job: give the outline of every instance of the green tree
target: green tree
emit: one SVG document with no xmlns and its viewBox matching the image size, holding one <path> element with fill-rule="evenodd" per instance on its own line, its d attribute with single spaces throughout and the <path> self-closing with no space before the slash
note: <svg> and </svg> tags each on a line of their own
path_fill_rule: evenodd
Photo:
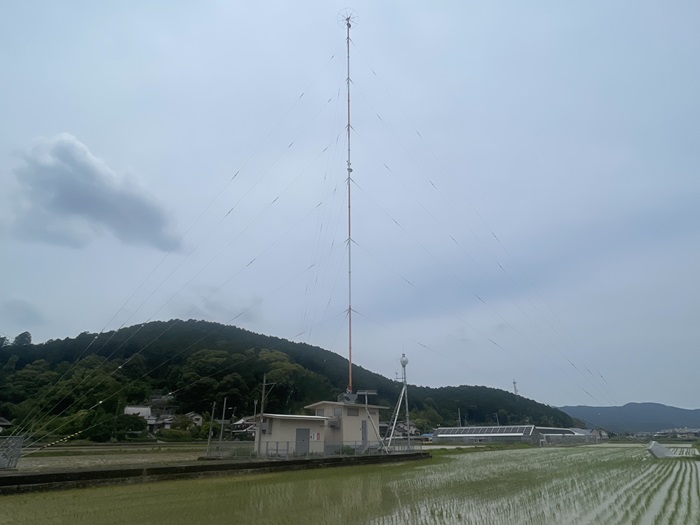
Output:
<svg viewBox="0 0 700 525">
<path fill-rule="evenodd" d="M 17 348 L 27 347 L 31 346 L 32 341 L 32 337 L 30 332 L 26 331 L 16 336 L 12 344 L 13 347 L 19 347 Z"/>
<path fill-rule="evenodd" d="M 147 424 L 146 420 L 137 415 L 129 414 L 121 414 L 116 417 L 114 423 L 114 433 L 117 440 L 121 441 L 125 440 L 128 435 L 131 435 L 145 432 L 147 428 Z"/>
<path fill-rule="evenodd" d="M 208 439 L 210 430 L 211 429 L 212 436 L 213 438 L 219 435 L 220 429 L 220 425 L 215 420 L 210 427 L 210 417 L 205 415 L 205 420 L 202 425 L 202 426 L 199 430 L 198 434 L 200 438 L 204 439 Z"/>
<path fill-rule="evenodd" d="M 112 436 L 114 428 L 114 416 L 107 413 L 101 408 L 97 408 L 89 411 L 83 421 L 82 437 L 98 442 L 108 442 Z"/>
<path fill-rule="evenodd" d="M 411 420 L 422 433 L 426 433 L 443 424 L 444 420 L 437 410 L 431 407 L 427 407 L 422 410 L 416 410 L 411 413 Z"/>
<path fill-rule="evenodd" d="M 19 356 L 15 354 L 14 354 L 9 357 L 7 361 L 3 366 L 3 370 L 9 373 L 16 371 L 18 360 L 19 362 Z"/>
<path fill-rule="evenodd" d="M 36 398 L 42 388 L 52 385 L 57 378 L 56 372 L 52 371 L 48 361 L 42 359 L 33 362 L 9 376 L 7 383 L 7 400 L 17 403 L 29 398 Z"/>
<path fill-rule="evenodd" d="M 179 430 L 189 430 L 194 424 L 191 419 L 184 415 L 177 415 L 174 422 L 171 426 L 171 428 Z"/>
<path fill-rule="evenodd" d="M 48 388 L 45 395 L 47 409 L 53 414 L 69 414 L 81 409 L 87 409 L 100 407 L 105 411 L 112 414 L 116 413 L 120 399 L 116 395 L 121 389 L 120 384 L 114 376 L 101 368 L 93 368 L 81 362 L 81 366 L 76 367 L 68 377 Z M 92 361 L 93 366 L 102 360 L 94 357 L 85 359 Z"/>
<path fill-rule="evenodd" d="M 46 426 L 45 430 L 47 435 L 57 436 L 61 435 L 65 436 L 80 432 L 84 429 L 85 418 L 89 412 L 86 410 L 82 410 L 67 416 L 59 416 L 51 419 Z"/>
</svg>

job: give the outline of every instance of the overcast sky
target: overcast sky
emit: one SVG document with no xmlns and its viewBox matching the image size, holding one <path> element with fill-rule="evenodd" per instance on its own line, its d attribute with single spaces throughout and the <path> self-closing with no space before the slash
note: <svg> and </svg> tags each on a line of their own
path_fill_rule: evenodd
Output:
<svg viewBox="0 0 700 525">
<path fill-rule="evenodd" d="M 394 378 L 403 352 L 409 357 L 408 382 L 432 386 L 476 384 L 512 390 L 549 405 L 615 405 L 644 400 L 698 409 L 697 372 L 700 367 L 700 164 L 700 5 L 696 2 L 354 2 L 358 18 L 351 31 L 353 362 Z M 329 1 L 289 2 L 0 2 L 0 334 L 11 339 L 25 330 L 38 342 L 157 320 L 196 318 L 236 325 L 252 331 L 316 345 L 348 355 L 347 144 L 345 28 L 337 21 L 346 4 Z"/>
</svg>

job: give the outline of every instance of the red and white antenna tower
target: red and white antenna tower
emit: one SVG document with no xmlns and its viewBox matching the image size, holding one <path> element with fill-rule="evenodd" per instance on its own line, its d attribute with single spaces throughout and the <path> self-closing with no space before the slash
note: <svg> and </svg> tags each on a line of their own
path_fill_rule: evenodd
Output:
<svg viewBox="0 0 700 525">
<path fill-rule="evenodd" d="M 353 312 L 352 305 L 352 240 L 351 217 L 351 184 L 352 180 L 351 153 L 350 88 L 351 84 L 350 73 L 350 30 L 353 24 L 357 23 L 357 15 L 355 11 L 351 9 L 345 9 L 339 14 L 338 19 L 341 24 L 345 25 L 346 29 L 347 71 L 346 83 L 347 91 L 347 201 L 347 231 L 348 267 L 348 307 L 347 311 L 348 323 L 348 383 L 346 392 L 350 394 L 353 392 L 352 377 L 352 316 Z"/>
</svg>

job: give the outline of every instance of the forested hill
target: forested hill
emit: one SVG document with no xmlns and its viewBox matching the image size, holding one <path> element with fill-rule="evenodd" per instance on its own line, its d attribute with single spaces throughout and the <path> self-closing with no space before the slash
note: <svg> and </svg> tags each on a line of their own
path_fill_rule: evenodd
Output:
<svg viewBox="0 0 700 525">
<path fill-rule="evenodd" d="M 153 395 L 174 394 L 179 414 L 191 411 L 206 413 L 214 401 L 222 401 L 226 396 L 238 415 L 253 414 L 254 400 L 260 398 L 263 373 L 274 385 L 266 402 L 266 412 L 302 413 L 305 405 L 324 399 L 333 399 L 344 390 L 347 382 L 347 359 L 317 347 L 253 333 L 239 328 L 210 322 L 175 320 L 142 324 L 99 335 L 83 333 L 76 337 L 33 345 L 29 333 L 21 334 L 12 342 L 0 338 L 0 415 L 17 424 L 27 418 L 48 421 L 54 430 L 81 427 L 75 414 L 84 414 L 86 420 L 97 414 L 114 415 L 126 404 L 144 403 Z M 437 388 L 411 386 L 409 399 L 413 420 L 424 430 L 440 425 L 457 425 L 458 409 L 469 424 L 495 423 L 497 413 L 500 424 L 533 423 L 543 425 L 572 426 L 572 418 L 559 410 L 502 390 L 479 386 L 452 386 Z M 356 389 L 374 389 L 380 393 L 372 402 L 394 407 L 400 392 L 401 384 L 353 364 L 353 384 Z"/>
<path fill-rule="evenodd" d="M 575 406 L 568 406 L 560 408 L 573 417 L 592 422 L 598 425 L 620 433 L 651 432 L 677 428 L 689 428 L 696 429 L 700 428 L 700 409 L 691 410 L 668 406 L 656 403 L 629 403 L 623 406 L 607 407 Z"/>
</svg>

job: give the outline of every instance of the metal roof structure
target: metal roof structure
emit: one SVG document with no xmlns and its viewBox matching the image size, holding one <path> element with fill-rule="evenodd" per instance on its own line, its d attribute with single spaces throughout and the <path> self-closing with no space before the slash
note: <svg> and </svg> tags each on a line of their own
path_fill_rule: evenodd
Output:
<svg viewBox="0 0 700 525">
<path fill-rule="evenodd" d="M 574 436 L 584 436 L 592 433 L 583 429 L 571 428 L 544 427 L 543 427 L 537 427 L 538 432 L 543 435 L 551 435 Z"/>
<path fill-rule="evenodd" d="M 529 437 L 533 435 L 535 429 L 535 425 L 520 425 L 518 426 L 495 426 L 473 427 L 453 427 L 437 428 L 433 435 L 433 438 L 454 438 L 467 437 L 471 438 L 482 437 Z"/>
</svg>

